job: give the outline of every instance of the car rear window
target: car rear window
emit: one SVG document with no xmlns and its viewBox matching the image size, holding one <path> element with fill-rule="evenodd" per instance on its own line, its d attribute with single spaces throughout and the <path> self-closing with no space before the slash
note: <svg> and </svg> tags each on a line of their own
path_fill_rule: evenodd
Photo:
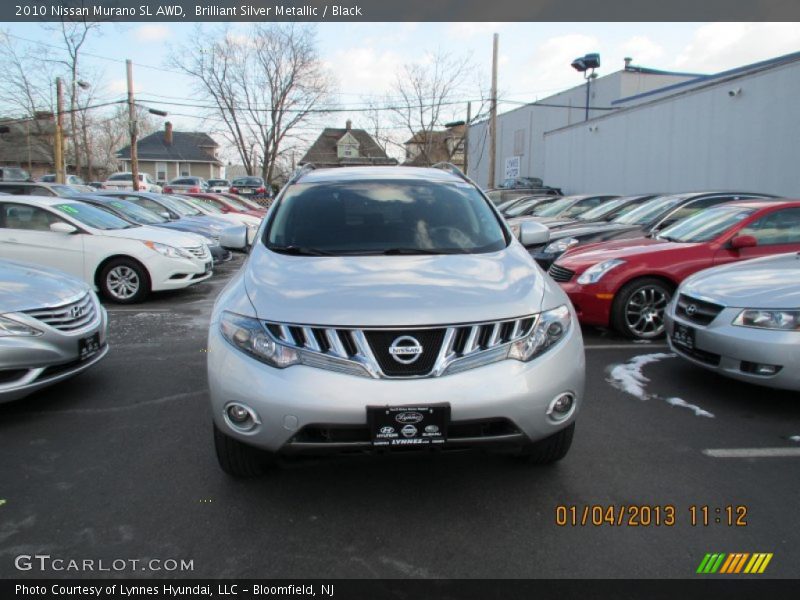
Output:
<svg viewBox="0 0 800 600">
<path fill-rule="evenodd" d="M 484 253 L 499 251 L 507 246 L 508 241 L 497 217 L 478 190 L 466 183 L 441 183 L 401 180 L 361 181 L 362 182 L 297 184 L 289 188 L 281 200 L 265 233 L 265 244 L 275 251 L 341 255 Z"/>
<path fill-rule="evenodd" d="M 232 181 L 231 186 L 263 186 L 263 181 L 259 178 L 239 178 L 241 179 L 236 179 Z"/>
<path fill-rule="evenodd" d="M 108 181 L 132 181 L 132 173 L 120 173 L 118 174 L 114 174 L 109 177 Z"/>
</svg>

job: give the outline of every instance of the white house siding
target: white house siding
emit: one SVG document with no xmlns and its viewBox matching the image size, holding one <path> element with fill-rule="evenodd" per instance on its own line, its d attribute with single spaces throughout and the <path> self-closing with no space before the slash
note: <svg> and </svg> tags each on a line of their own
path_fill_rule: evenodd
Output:
<svg viewBox="0 0 800 600">
<path fill-rule="evenodd" d="M 581 124 L 546 133 L 544 179 L 547 184 L 562 187 L 567 193 L 596 192 L 634 193 L 641 192 L 675 192 L 688 190 L 729 189 L 769 192 L 780 195 L 800 196 L 800 170 L 797 166 L 800 142 L 800 60 L 791 63 L 707 84 Z M 739 95 L 731 97 L 728 91 L 742 89 Z"/>
</svg>

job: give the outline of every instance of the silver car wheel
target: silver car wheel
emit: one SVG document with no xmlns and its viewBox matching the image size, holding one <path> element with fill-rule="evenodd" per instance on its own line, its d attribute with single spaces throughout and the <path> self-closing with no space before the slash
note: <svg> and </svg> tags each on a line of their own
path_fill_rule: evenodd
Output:
<svg viewBox="0 0 800 600">
<path fill-rule="evenodd" d="M 107 275 L 107 290 L 116 298 L 122 300 L 127 300 L 134 296 L 139 290 L 141 284 L 139 276 L 134 270 L 127 266 L 120 265 L 110 270 Z"/>
<path fill-rule="evenodd" d="M 661 288 L 653 286 L 645 286 L 635 291 L 630 297 L 625 307 L 625 316 L 626 324 L 630 330 L 640 338 L 646 338 L 659 337 L 665 330 L 664 317 L 666 307 L 670 299 L 669 295 Z"/>
</svg>

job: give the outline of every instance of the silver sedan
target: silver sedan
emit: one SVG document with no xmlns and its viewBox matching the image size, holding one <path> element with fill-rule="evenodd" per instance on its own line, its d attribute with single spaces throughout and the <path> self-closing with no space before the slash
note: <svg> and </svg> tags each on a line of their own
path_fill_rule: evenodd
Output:
<svg viewBox="0 0 800 600">
<path fill-rule="evenodd" d="M 800 254 L 792 253 L 732 264 L 703 271 L 685 280 L 678 290 L 667 312 L 667 329 L 670 348 L 680 356 L 698 365 L 736 379 L 770 387 L 800 391 Z"/>
<path fill-rule="evenodd" d="M 83 282 L 52 269 L 0 259 L 0 403 L 20 399 L 40 389 L 76 375 L 100 361 L 108 351 L 106 339 L 107 315 L 93 290 Z"/>
</svg>

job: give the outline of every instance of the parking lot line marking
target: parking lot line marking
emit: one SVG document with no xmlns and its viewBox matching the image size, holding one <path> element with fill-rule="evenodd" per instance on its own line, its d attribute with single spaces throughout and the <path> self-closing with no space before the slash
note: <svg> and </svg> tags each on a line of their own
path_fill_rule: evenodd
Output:
<svg viewBox="0 0 800 600">
<path fill-rule="evenodd" d="M 583 347 L 587 350 L 593 349 L 598 350 L 623 349 L 631 349 L 640 350 L 643 348 L 667 348 L 668 344 L 649 344 L 646 346 L 639 344 L 605 344 L 603 345 L 586 345 Z"/>
<path fill-rule="evenodd" d="M 751 458 L 800 457 L 800 448 L 774 447 L 776 448 L 751 448 L 729 449 L 706 449 L 702 451 L 705 455 L 716 458 Z"/>
<path fill-rule="evenodd" d="M 144 312 L 165 313 L 170 312 L 170 309 L 142 308 L 138 309 L 114 309 L 106 308 L 107 312 L 112 313 L 139 313 Z"/>
</svg>

